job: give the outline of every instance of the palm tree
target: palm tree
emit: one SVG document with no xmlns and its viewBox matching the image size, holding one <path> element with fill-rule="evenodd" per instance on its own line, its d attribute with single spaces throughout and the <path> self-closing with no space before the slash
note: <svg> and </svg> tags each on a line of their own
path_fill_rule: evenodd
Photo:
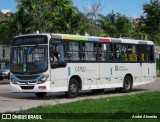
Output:
<svg viewBox="0 0 160 122">
<path fill-rule="evenodd" d="M 105 16 L 103 15 L 99 15 L 99 19 L 97 20 L 100 27 L 102 31 L 101 32 L 102 37 L 103 35 L 107 35 L 113 37 L 129 36 L 128 35 L 130 34 L 128 33 L 130 30 L 132 25 L 131 24 L 130 20 L 125 16 L 120 14 L 121 13 L 116 13 L 116 14 L 112 11 L 111 13 Z"/>
<path fill-rule="evenodd" d="M 31 22 L 29 24 L 33 31 L 39 30 L 41 32 L 57 32 L 68 33 L 72 33 L 74 34 L 78 32 L 79 31 L 78 26 L 79 28 L 81 24 L 82 26 L 82 21 L 84 21 L 84 17 L 83 16 L 73 5 L 71 0 L 33 0 L 15 0 L 19 3 L 18 4 L 17 8 L 19 12 L 22 8 L 23 8 L 27 15 L 28 13 L 31 19 L 32 18 Z"/>
</svg>

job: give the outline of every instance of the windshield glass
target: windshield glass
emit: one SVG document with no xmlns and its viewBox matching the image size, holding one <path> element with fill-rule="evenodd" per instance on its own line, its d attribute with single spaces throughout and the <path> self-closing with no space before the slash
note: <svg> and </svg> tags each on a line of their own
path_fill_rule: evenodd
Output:
<svg viewBox="0 0 160 122">
<path fill-rule="evenodd" d="M 47 53 L 47 46 L 26 46 L 24 47 L 13 47 L 11 53 L 11 72 L 16 73 L 21 73 L 26 74 L 24 73 L 28 74 L 39 73 L 46 71 L 47 69 L 48 64 L 47 63 L 48 58 Z"/>
</svg>

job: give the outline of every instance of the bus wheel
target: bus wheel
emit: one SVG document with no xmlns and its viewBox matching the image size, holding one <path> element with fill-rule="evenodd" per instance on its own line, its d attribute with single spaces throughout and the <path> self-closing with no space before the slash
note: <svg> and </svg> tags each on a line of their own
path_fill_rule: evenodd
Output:
<svg viewBox="0 0 160 122">
<path fill-rule="evenodd" d="M 44 98 L 47 93 L 45 92 L 38 92 L 34 94 L 36 95 L 36 96 L 40 98 Z"/>
<path fill-rule="evenodd" d="M 123 89 L 124 92 L 130 92 L 132 89 L 132 78 L 129 76 L 125 76 L 124 80 Z"/>
<path fill-rule="evenodd" d="M 76 79 L 72 78 L 69 83 L 69 88 L 68 89 L 67 96 L 70 98 L 74 98 L 78 96 L 79 90 L 79 85 Z"/>
</svg>

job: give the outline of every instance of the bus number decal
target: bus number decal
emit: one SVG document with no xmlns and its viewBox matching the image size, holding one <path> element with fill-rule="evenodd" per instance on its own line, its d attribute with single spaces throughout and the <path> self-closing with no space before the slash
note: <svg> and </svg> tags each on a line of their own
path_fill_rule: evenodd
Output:
<svg viewBox="0 0 160 122">
<path fill-rule="evenodd" d="M 75 69 L 76 72 L 86 72 L 86 67 L 82 66 L 76 66 Z"/>
</svg>

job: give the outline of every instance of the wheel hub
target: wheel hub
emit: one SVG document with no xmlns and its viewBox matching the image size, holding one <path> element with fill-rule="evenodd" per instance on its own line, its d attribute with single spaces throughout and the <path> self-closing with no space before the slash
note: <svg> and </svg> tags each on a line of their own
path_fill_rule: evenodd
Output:
<svg viewBox="0 0 160 122">
<path fill-rule="evenodd" d="M 77 91 L 77 86 L 74 84 L 73 83 L 70 87 L 70 90 L 73 92 L 71 93 L 76 93 Z"/>
</svg>

